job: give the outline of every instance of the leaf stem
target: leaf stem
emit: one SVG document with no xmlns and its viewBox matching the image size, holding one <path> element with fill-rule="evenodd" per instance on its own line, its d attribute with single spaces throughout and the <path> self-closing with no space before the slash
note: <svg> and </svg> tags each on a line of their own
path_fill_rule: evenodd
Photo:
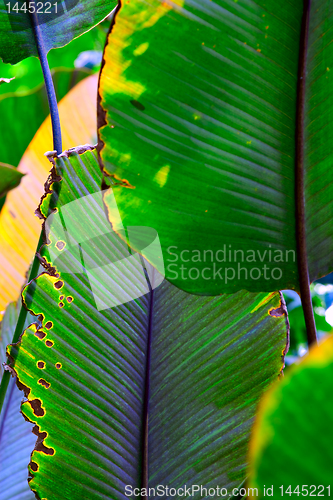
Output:
<svg viewBox="0 0 333 500">
<path fill-rule="evenodd" d="M 311 0 L 304 0 L 304 4 L 301 35 L 301 41 L 299 57 L 299 62 L 297 92 L 296 139 L 295 189 L 296 201 L 296 231 L 298 262 L 298 268 L 300 287 L 300 292 L 307 332 L 308 346 L 317 343 L 317 336 L 312 304 L 308 266 L 306 242 L 305 213 L 304 176 L 304 130 L 305 108 L 305 98 L 306 62 L 308 43 L 309 20 Z"/>
<path fill-rule="evenodd" d="M 38 14 L 35 12 L 30 14 L 32 25 L 39 58 L 41 65 L 45 83 L 47 95 L 51 118 L 52 126 L 54 150 L 57 151 L 58 155 L 62 152 L 62 138 L 59 114 L 56 95 L 53 80 L 48 62 L 42 34 L 38 19 Z"/>
</svg>

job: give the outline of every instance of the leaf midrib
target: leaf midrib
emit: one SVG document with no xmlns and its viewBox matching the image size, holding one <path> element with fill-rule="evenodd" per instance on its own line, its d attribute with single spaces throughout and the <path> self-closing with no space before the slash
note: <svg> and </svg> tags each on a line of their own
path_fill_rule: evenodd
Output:
<svg viewBox="0 0 333 500">
<path fill-rule="evenodd" d="M 308 341 L 309 345 L 317 342 L 316 329 L 313 312 L 311 295 L 306 242 L 304 177 L 305 125 L 305 110 L 307 58 L 309 34 L 309 23 L 311 8 L 311 0 L 303 0 L 304 5 L 300 39 L 299 58 L 297 88 L 296 127 L 295 182 L 295 204 L 297 257 L 300 291 L 307 330 Z"/>
<path fill-rule="evenodd" d="M 149 409 L 150 387 L 151 363 L 151 349 L 152 335 L 153 321 L 154 299 L 154 291 L 152 288 L 148 274 L 144 266 L 143 258 L 141 256 L 141 261 L 149 289 L 149 310 L 147 330 L 147 349 L 146 360 L 145 383 L 144 397 L 143 414 L 142 444 L 142 463 L 141 484 L 141 488 L 145 488 L 148 492 L 148 432 L 149 430 L 148 425 Z M 148 496 L 141 495 L 141 500 L 147 500 Z"/>
</svg>

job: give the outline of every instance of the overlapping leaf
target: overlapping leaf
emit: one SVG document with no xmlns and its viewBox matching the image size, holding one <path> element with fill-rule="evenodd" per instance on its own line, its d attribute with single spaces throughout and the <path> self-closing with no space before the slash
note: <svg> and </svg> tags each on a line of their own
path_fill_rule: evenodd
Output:
<svg viewBox="0 0 333 500">
<path fill-rule="evenodd" d="M 318 346 L 312 348 L 310 352 L 299 364 L 289 371 L 283 380 L 269 391 L 260 405 L 252 438 L 250 452 L 250 487 L 258 488 L 259 495 L 252 497 L 264 498 L 264 487 L 273 487 L 271 498 L 281 498 L 281 485 L 285 496 L 289 494 L 286 490 L 290 487 L 289 491 L 291 496 L 321 496 L 329 499 L 332 474 L 331 465 L 333 456 L 332 447 L 332 430 L 333 408 L 332 400 L 333 360 L 333 337 L 330 336 Z"/>
<path fill-rule="evenodd" d="M 23 413 L 39 426 L 41 438 L 32 456 L 30 471 L 34 477 L 31 485 L 41 498 L 74 500 L 107 498 L 125 499 L 125 485 L 140 486 L 142 478 L 146 400 L 149 394 L 148 440 L 149 487 L 171 483 L 176 487 L 186 484 L 215 483 L 228 487 L 239 485 L 244 478 L 248 436 L 257 402 L 268 383 L 280 374 L 286 343 L 286 322 L 278 294 L 254 294 L 240 292 L 232 296 L 202 297 L 186 294 L 166 281 L 150 293 L 140 256 L 128 252 L 127 246 L 112 230 L 106 217 L 100 186 L 102 180 L 95 152 L 88 150 L 80 154 L 74 151 L 61 155 L 57 160 L 49 185 L 58 195 L 47 194 L 40 208 L 43 214 L 49 202 L 57 207 L 48 232 L 48 243 L 40 252 L 48 271 L 38 277 L 31 312 L 42 317 L 42 328 L 26 330 L 18 346 L 11 347 L 10 354 L 15 360 L 15 369 L 37 411 L 28 403 L 23 404 Z M 124 303 L 107 309 L 112 298 L 122 295 Z M 124 263 L 122 275 L 116 279 L 110 270 Z M 92 270 L 99 271 L 103 278 L 94 286 Z M 148 293 L 133 295 L 145 282 Z M 72 241 L 81 241 L 79 249 Z M 66 228 L 59 223 L 66 219 Z"/>
<path fill-rule="evenodd" d="M 333 153 L 331 70 L 333 66 L 332 31 L 333 5 L 325 0 L 311 1 L 308 41 L 302 40 L 301 29 L 304 0 L 282 3 L 278 9 L 275 1 L 189 0 L 134 0 L 122 3 L 105 51 L 105 60 L 100 83 L 101 106 L 100 121 L 101 157 L 107 171 L 118 181 L 115 193 L 120 211 L 127 225 L 148 225 L 158 230 L 167 266 L 167 278 L 184 290 L 196 293 L 215 294 L 243 289 L 257 291 L 299 287 L 297 265 L 295 210 L 295 150 L 296 122 L 304 115 L 304 133 L 301 140 L 304 155 L 305 187 L 305 223 L 310 276 L 312 280 L 332 270 L 333 238 L 331 221 L 333 213 L 331 157 Z M 297 90 L 300 52 L 304 45 L 306 63 L 304 108 L 297 110 Z"/>
<path fill-rule="evenodd" d="M 37 2 L 31 2 L 39 11 L 38 18 L 44 45 L 46 52 L 53 48 L 64 46 L 77 37 L 89 30 L 109 15 L 116 4 L 115 0 L 67 0 L 63 2 L 39 2 L 43 5 L 42 9 L 37 6 Z M 27 9 L 28 2 L 17 2 L 0 0 L 0 57 L 4 62 L 14 64 L 30 56 L 38 56 L 36 42 L 31 22 L 31 18 Z M 21 4 L 18 13 L 13 8 L 16 3 Z M 45 12 L 48 8 L 50 12 Z"/>
</svg>

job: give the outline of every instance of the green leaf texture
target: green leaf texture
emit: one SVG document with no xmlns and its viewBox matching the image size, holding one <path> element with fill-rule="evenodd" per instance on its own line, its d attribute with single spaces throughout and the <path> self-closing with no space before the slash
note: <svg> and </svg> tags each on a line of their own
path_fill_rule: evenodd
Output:
<svg viewBox="0 0 333 500">
<path fill-rule="evenodd" d="M 264 486 L 273 486 L 273 494 L 270 498 L 281 498 L 280 486 L 284 484 L 284 491 L 291 485 L 292 496 L 298 496 L 296 489 L 299 485 L 300 496 L 321 496 L 327 498 L 331 495 L 328 486 L 332 487 L 332 472 L 331 465 L 333 457 L 332 444 L 333 433 L 332 428 L 333 410 L 332 395 L 333 365 L 333 337 L 329 336 L 318 346 L 311 349 L 308 355 L 304 357 L 298 365 L 290 369 L 283 380 L 266 394 L 259 408 L 250 448 L 250 473 L 249 486 L 258 488 L 260 498 L 264 498 Z M 302 484 L 306 486 L 302 493 Z"/>
<path fill-rule="evenodd" d="M 139 289 L 150 268 L 145 262 L 145 273 L 135 263 L 136 255 L 128 252 L 128 247 L 112 230 L 106 215 L 100 188 L 102 178 L 95 151 L 82 149 L 61 154 L 55 163 L 40 210 L 45 215 L 47 206 L 56 207 L 48 235 L 48 244 L 41 249 L 41 257 L 48 271 L 38 276 L 31 309 L 42 321 L 42 326 L 26 329 L 18 345 L 9 348 L 20 383 L 24 385 L 29 402 L 23 404 L 22 413 L 39 427 L 40 437 L 30 465 L 31 487 L 43 499 L 79 500 L 84 499 L 126 499 L 125 486 L 141 487 L 146 423 L 144 419 L 148 407 L 148 483 L 151 488 L 163 483 L 180 487 L 185 484 L 216 483 L 226 487 L 237 486 L 244 480 L 248 439 L 257 403 L 267 385 L 279 375 L 283 366 L 287 328 L 284 308 L 278 294 L 239 292 L 231 296 L 201 297 L 187 294 L 164 280 L 159 286 L 132 299 L 131 292 Z M 120 280 L 113 279 L 105 266 L 106 257 L 112 265 L 127 257 Z M 120 291 L 124 299 L 121 305 L 107 307 L 108 301 Z M 91 276 L 100 269 L 100 280 L 96 285 Z M 80 242 L 80 252 L 73 241 Z M 69 210 L 74 201 L 76 210 Z"/>
<path fill-rule="evenodd" d="M 34 500 L 35 497 L 28 485 L 28 466 L 30 459 L 30 454 L 36 440 L 36 436 L 32 432 L 32 426 L 21 417 L 20 410 L 20 406 L 22 399 L 22 392 L 17 389 L 15 380 L 13 377 L 10 381 L 0 418 L 0 490 L 0 496 L 1 500 Z M 0 356 L 1 364 L 6 361 L 6 347 L 12 340 L 18 316 L 16 305 L 12 303 L 7 308 L 1 324 L 0 337 Z M 3 373 L 3 369 L 1 365 L 1 374 Z M 32 317 L 29 315 L 30 323 Z"/>
<path fill-rule="evenodd" d="M 23 174 L 10 165 L 0 162 L 0 198 L 5 195 L 9 190 L 13 189 L 19 185 L 22 178 L 24 174 Z"/>
<path fill-rule="evenodd" d="M 299 288 L 297 265 L 295 212 L 295 141 L 297 120 L 304 115 L 302 145 L 305 185 L 305 223 L 310 280 L 332 271 L 333 238 L 331 220 L 333 215 L 331 158 L 333 153 L 332 102 L 331 84 L 333 63 L 332 33 L 333 5 L 327 0 L 312 0 L 310 10 L 310 25 L 305 55 L 306 70 L 304 107 L 297 110 L 297 92 L 303 6 L 303 0 L 284 2 L 278 6 L 274 0 L 201 0 L 181 0 L 166 2 L 159 0 L 135 0 L 121 4 L 105 51 L 100 86 L 100 154 L 106 170 L 116 182 L 115 195 L 125 226 L 148 225 L 158 232 L 167 266 L 166 277 L 183 290 L 199 294 L 211 295 L 243 289 L 256 291 Z"/>
<path fill-rule="evenodd" d="M 57 2 L 58 6 L 58 14 L 52 6 L 52 14 L 45 13 L 47 6 L 44 1 L 42 12 L 38 14 L 41 32 L 46 52 L 53 48 L 62 47 L 67 44 L 73 39 L 78 37 L 92 28 L 110 14 L 116 5 L 116 0 L 81 0 L 78 2 L 71 0 L 64 2 Z M 14 64 L 30 56 L 38 56 L 37 49 L 29 13 L 22 10 L 18 13 L 13 10 L 15 2 L 11 2 L 4 0 L 0 0 L 0 57 L 6 63 Z M 8 13 L 8 3 L 11 3 L 11 12 Z M 22 5 L 25 2 L 17 2 Z M 37 2 L 33 2 L 37 7 Z M 62 6 L 66 6 L 67 10 Z"/>
<path fill-rule="evenodd" d="M 333 98 L 331 93 L 333 60 L 333 51 L 331 47 L 332 35 L 333 4 L 326 0 L 317 0 L 311 4 L 309 26 L 305 112 L 304 157 L 305 188 L 307 243 L 310 279 L 314 280 L 332 272 L 333 252 L 332 218 L 333 214 L 333 205 L 332 186 L 333 182 L 331 166 L 333 155 L 333 123 L 331 113 L 333 106 Z"/>
</svg>

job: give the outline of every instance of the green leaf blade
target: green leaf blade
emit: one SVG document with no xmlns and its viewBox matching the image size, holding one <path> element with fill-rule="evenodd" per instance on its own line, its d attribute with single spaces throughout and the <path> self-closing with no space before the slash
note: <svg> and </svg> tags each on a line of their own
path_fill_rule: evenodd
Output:
<svg viewBox="0 0 333 500">
<path fill-rule="evenodd" d="M 286 346 L 283 316 L 277 317 L 270 316 L 269 311 L 280 308 L 279 294 L 255 294 L 240 292 L 215 298 L 191 296 L 173 287 L 165 281 L 154 293 L 155 310 L 151 360 L 151 372 L 149 414 L 149 487 L 156 487 L 160 484 L 177 488 L 186 485 L 202 485 L 206 487 L 225 487 L 230 492 L 244 480 L 248 439 L 260 395 L 281 370 L 281 362 Z"/>
<path fill-rule="evenodd" d="M 139 484 L 142 424 L 141 420 L 145 369 L 147 318 L 147 300 L 143 299 L 139 304 L 133 301 L 121 307 L 100 312 L 97 310 L 87 277 L 81 274 L 66 273 L 65 261 L 61 263 L 65 278 L 42 274 L 37 278 L 37 288 L 34 294 L 32 308 L 35 315 L 44 314 L 42 331 L 27 330 L 23 336 L 18 349 L 12 348 L 11 353 L 15 358 L 15 367 L 20 373 L 20 382 L 30 388 L 29 399 L 39 399 L 43 415 L 35 415 L 29 404 L 24 404 L 22 410 L 26 417 L 38 425 L 44 439 L 42 447 L 37 447 L 32 457 L 35 469 L 29 469 L 34 478 L 30 485 L 42 498 L 50 496 L 63 497 L 64 491 L 69 498 L 123 498 L 124 483 Z M 83 155 L 73 154 L 70 161 L 65 157 L 58 161 L 66 171 L 67 182 L 60 192 L 60 203 L 66 205 L 82 196 L 100 192 L 101 174 L 97 159 L 93 153 L 88 152 Z M 48 247 L 44 247 L 43 257 L 49 258 Z M 20 371 L 19 367 L 29 367 L 26 373 Z M 61 483 L 56 479 L 59 475 L 63 478 Z"/>
<path fill-rule="evenodd" d="M 43 444 L 38 444 L 32 456 L 31 487 L 42 498 L 68 496 L 71 500 L 108 498 L 125 499 L 125 486 L 140 487 L 142 482 L 146 385 L 149 332 L 152 331 L 151 398 L 149 405 L 150 433 L 149 463 L 151 468 L 149 485 L 154 487 L 157 473 L 166 477 L 160 459 L 170 453 L 176 454 L 180 449 L 176 447 L 177 427 L 186 426 L 195 434 L 196 421 L 194 417 L 185 422 L 185 415 L 176 413 L 170 452 L 165 438 L 173 413 L 180 403 L 179 392 L 165 393 L 167 386 L 161 375 L 171 379 L 180 367 L 173 368 L 175 348 L 183 357 L 184 373 L 195 371 L 202 385 L 197 385 L 206 401 L 208 393 L 219 424 L 215 430 L 223 439 L 227 414 L 236 417 L 231 424 L 238 441 L 231 458 L 214 452 L 214 458 L 219 460 L 218 468 L 210 462 L 206 446 L 202 450 L 201 462 L 211 476 L 236 485 L 244 480 L 247 442 L 256 403 L 268 383 L 279 375 L 283 365 L 282 354 L 286 347 L 286 322 L 277 294 L 245 294 L 241 291 L 232 298 L 224 296 L 214 298 L 189 295 L 179 290 L 166 281 L 152 292 L 128 300 L 115 307 L 96 307 L 97 301 L 87 277 L 90 266 L 83 272 L 81 259 L 67 239 L 64 246 L 64 228 L 56 222 L 63 217 L 74 241 L 81 239 L 82 254 L 86 259 L 87 239 L 91 250 L 89 264 L 101 267 L 103 256 L 109 255 L 111 262 L 117 262 L 128 255 L 127 246 L 109 228 L 110 234 L 104 231 L 103 215 L 107 225 L 100 187 L 102 176 L 95 152 L 85 147 L 64 153 L 55 161 L 56 165 L 48 184 L 57 196 L 46 199 L 52 209 L 57 207 L 48 236 L 49 243 L 40 252 L 48 271 L 38 276 L 31 309 L 35 315 L 42 315 L 43 326 L 25 331 L 17 347 L 13 346 L 10 351 L 21 383 L 30 389 L 29 400 L 38 400 L 43 412 L 35 414 L 29 402 L 23 405 L 23 413 L 39 427 Z M 246 352 L 256 340 L 267 366 L 252 382 L 254 367 L 252 360 L 243 368 L 240 357 L 236 377 L 247 378 L 250 385 L 243 385 L 234 401 L 218 386 L 219 395 L 206 383 L 210 360 L 215 358 L 216 377 L 222 379 L 229 352 Z M 121 288 L 125 295 L 140 286 L 140 273 L 128 260 L 121 282 L 112 281 L 106 269 L 98 286 L 105 295 L 105 302 Z M 240 429 L 236 422 L 239 410 L 246 419 L 246 425 Z M 72 202 L 94 209 L 69 211 Z M 207 420 L 213 408 L 208 405 L 202 410 Z M 189 467 L 196 467 L 197 456 L 190 455 Z M 186 379 L 180 383 L 178 372 L 174 380 L 181 391 Z M 94 231 L 102 228 L 103 238 L 92 237 Z M 205 356 L 198 362 L 196 350 L 200 348 Z M 230 475 L 231 480 L 220 474 L 220 466 Z M 192 377 L 186 390 L 193 391 Z M 162 421 L 170 408 L 168 421 Z M 157 423 L 161 417 L 161 429 Z M 62 181 L 57 177 L 61 171 Z M 213 352 L 218 344 L 218 353 Z"/>
<path fill-rule="evenodd" d="M 201 272 L 197 280 L 189 279 L 189 269 L 183 279 L 178 263 L 171 267 L 166 276 L 172 283 L 186 291 L 211 295 L 243 289 L 258 291 L 297 287 L 294 187 L 295 121 L 298 50 L 303 2 L 287 3 L 277 17 L 275 2 L 238 3 L 221 0 L 200 5 L 185 1 L 170 5 L 156 0 L 145 4 L 145 15 L 141 14 L 142 3 L 138 1 L 123 5 L 119 11 L 104 54 L 105 63 L 100 81 L 101 110 L 105 112 L 106 124 L 101 120 L 100 138 L 102 142 L 101 157 L 106 170 L 116 179 L 125 179 L 133 190 L 129 196 L 126 184 L 119 185 L 115 192 L 122 217 L 127 225 L 148 225 L 158 231 L 166 261 L 173 262 L 168 249 L 175 246 L 179 260 L 181 251 L 186 250 L 186 259 L 199 249 L 201 260 L 194 266 Z M 217 267 L 223 267 L 222 279 L 214 273 L 212 263 L 203 262 L 203 250 L 212 250 Z M 223 250 L 227 253 L 231 248 L 232 257 L 220 265 L 216 253 Z M 260 267 L 261 279 L 257 279 L 257 270 L 250 276 L 252 267 Z M 269 270 L 265 279 L 262 267 L 260 257 Z M 225 268 L 231 268 L 228 275 L 236 275 L 228 281 Z M 202 273 L 207 265 L 210 269 L 203 278 Z M 238 255 L 235 260 L 232 253 L 238 250 Z"/>
<path fill-rule="evenodd" d="M 332 110 L 333 104 L 331 94 L 333 59 L 333 52 L 330 47 L 331 35 L 331 26 L 333 18 L 333 11 L 331 3 L 322 0 L 318 0 L 311 6 L 310 17 L 307 62 L 305 133 L 304 139 L 305 163 L 305 204 L 306 210 L 307 244 L 310 277 L 312 282 L 333 271 L 333 250 L 332 225 L 331 221 L 333 212 L 332 181 L 332 171 L 331 167 L 333 154 L 332 141 L 333 141 Z"/>
<path fill-rule="evenodd" d="M 332 6 L 325 0 L 285 2 L 277 15 L 275 2 L 231 1 L 227 0 L 199 3 L 185 0 L 166 4 L 157 0 L 148 2 L 144 17 L 140 15 L 140 0 L 120 7 L 105 53 L 100 83 L 100 154 L 106 170 L 113 178 L 128 181 L 118 186 L 116 195 L 121 212 L 131 226 L 147 221 L 160 235 L 165 259 L 171 263 L 166 277 L 182 289 L 194 293 L 211 295 L 243 289 L 254 291 L 281 289 L 300 289 L 297 261 L 308 262 L 310 282 L 332 271 L 333 242 L 331 221 L 333 212 L 331 159 L 332 155 L 332 107 L 330 86 L 333 54 L 331 44 Z M 180 255 L 184 249 L 187 258 L 200 251 L 201 261 L 194 266 L 199 272 L 197 280 L 190 277 L 190 266 Z M 222 255 L 222 277 L 210 263 L 204 277 L 203 250 L 212 251 L 217 268 Z M 302 31 L 303 8 L 309 17 L 309 33 Z M 133 188 L 132 197 L 124 193 L 128 187 Z M 185 265 L 187 271 L 182 274 L 181 264 Z M 177 262 L 168 249 L 177 254 Z M 299 64 L 305 60 L 304 72 Z"/>
</svg>

